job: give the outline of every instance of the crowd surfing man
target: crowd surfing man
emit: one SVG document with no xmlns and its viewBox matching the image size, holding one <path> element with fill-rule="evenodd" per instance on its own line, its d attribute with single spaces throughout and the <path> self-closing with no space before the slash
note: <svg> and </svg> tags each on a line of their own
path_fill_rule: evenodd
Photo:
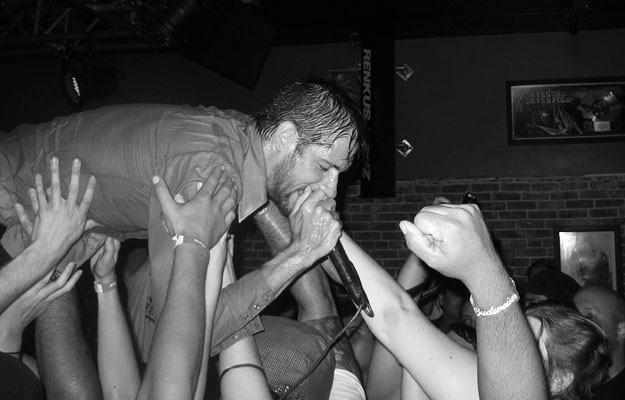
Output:
<svg viewBox="0 0 625 400">
<path fill-rule="evenodd" d="M 82 160 L 82 176 L 95 176 L 98 183 L 89 213 L 93 228 L 74 249 L 73 259 L 80 266 L 103 244 L 106 235 L 122 240 L 129 238 L 148 238 L 149 259 L 143 269 L 139 286 L 129 288 L 130 304 L 140 304 L 139 314 L 131 315 L 142 355 L 145 360 L 155 325 L 163 308 L 173 261 L 172 233 L 168 232 L 163 221 L 160 205 L 152 188 L 152 177 L 158 174 L 178 201 L 183 202 L 193 197 L 214 168 L 225 168 L 224 176 L 232 177 L 236 193 L 238 219 L 243 220 L 268 204 L 287 216 L 302 196 L 315 205 L 307 208 L 311 212 L 324 212 L 336 220 L 334 210 L 338 176 L 365 153 L 367 144 L 358 104 L 343 87 L 329 80 L 314 78 L 293 83 L 283 87 L 260 113 L 252 117 L 233 110 L 220 110 L 214 107 L 143 104 L 111 106 L 57 118 L 47 123 L 20 125 L 3 136 L 0 142 L 0 223 L 8 226 L 1 243 L 10 255 L 15 256 L 28 244 L 14 210 L 14 203 L 28 204 L 28 188 L 34 185 L 36 173 L 46 174 L 47 160 L 52 156 L 58 157 L 62 187 L 67 187 L 71 173 L 72 159 Z M 303 256 L 301 242 L 306 240 L 305 231 L 293 232 L 292 244 L 264 266 L 226 288 L 219 298 L 213 335 L 213 354 L 230 345 L 233 341 L 262 330 L 257 315 L 294 277 L 316 261 Z M 252 304 L 239 301 L 243 294 L 252 299 Z M 86 179 L 81 179 L 81 193 L 85 188 Z M 32 219 L 33 210 L 25 210 Z M 311 218 L 303 214 L 298 219 Z"/>
</svg>

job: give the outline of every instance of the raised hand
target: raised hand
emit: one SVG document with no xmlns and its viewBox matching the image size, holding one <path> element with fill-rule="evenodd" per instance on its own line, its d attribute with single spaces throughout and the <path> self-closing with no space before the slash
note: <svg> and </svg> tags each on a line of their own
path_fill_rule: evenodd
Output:
<svg viewBox="0 0 625 400">
<path fill-rule="evenodd" d="M 330 198 L 321 190 L 313 190 L 308 186 L 301 195 L 296 200 L 292 211 L 289 216 L 289 220 L 292 236 L 291 246 L 297 246 L 302 253 L 310 257 L 312 262 L 328 254 L 336 244 L 341 235 L 342 224 L 339 219 L 338 215 L 335 211 L 336 204 L 334 199 Z"/>
<path fill-rule="evenodd" d="M 91 270 L 95 280 L 101 283 L 112 283 L 116 278 L 115 266 L 117 262 L 120 243 L 117 239 L 107 237 L 104 244 L 92 257 L 90 261 Z"/>
<path fill-rule="evenodd" d="M 475 279 L 479 279 L 480 273 L 491 266 L 500 262 L 492 243 L 490 236 L 478 207 L 473 204 L 454 205 L 450 204 L 441 204 L 423 208 L 414 218 L 414 224 L 407 221 L 400 222 L 400 227 L 406 238 L 406 243 L 409 249 L 430 266 L 447 276 L 459 279 L 466 283 Z"/>
<path fill-rule="evenodd" d="M 26 326 L 42 313 L 51 302 L 72 290 L 82 274 L 82 270 L 75 270 L 76 266 L 74 263 L 69 263 L 60 274 L 57 270 L 51 271 L 10 304 L 0 316 L 0 332 L 4 333 L 0 337 L 0 351 L 12 352 L 19 351 L 21 347 L 22 333 Z M 58 277 L 56 280 L 50 280 L 54 274 Z"/>
<path fill-rule="evenodd" d="M 155 176 L 153 180 L 156 195 L 159 201 L 165 221 L 167 230 L 172 234 L 187 235 L 199 239 L 211 249 L 227 230 L 235 217 L 235 208 L 237 196 L 237 189 L 234 179 L 225 173 L 225 167 L 221 166 L 213 169 L 194 197 L 182 205 L 172 197 L 165 183 L 159 176 Z"/>
<path fill-rule="evenodd" d="M 35 177 L 35 189 L 30 189 L 29 194 L 33 210 L 35 214 L 35 220 L 33 224 L 26 214 L 21 204 L 16 204 L 15 208 L 21 223 L 33 242 L 39 240 L 51 249 L 61 255 L 65 254 L 67 251 L 82 234 L 85 228 L 89 208 L 92 201 L 96 185 L 95 177 L 91 176 L 81 200 L 78 199 L 80 180 L 81 162 L 77 158 L 73 162 L 70 183 L 68 189 L 67 199 L 63 199 L 60 188 L 59 159 L 53 156 L 50 161 L 51 179 L 51 185 L 48 192 L 44 189 L 42 177 L 39 173 Z"/>
</svg>

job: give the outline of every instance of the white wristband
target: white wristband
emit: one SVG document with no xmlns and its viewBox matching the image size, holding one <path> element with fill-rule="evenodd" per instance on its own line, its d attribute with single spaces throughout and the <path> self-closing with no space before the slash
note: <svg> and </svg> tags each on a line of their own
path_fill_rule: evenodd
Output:
<svg viewBox="0 0 625 400">
<path fill-rule="evenodd" d="M 178 234 L 173 236 L 172 239 L 175 243 L 174 248 L 182 244 L 187 243 L 194 244 L 199 246 L 208 251 L 209 251 L 208 247 L 201 241 L 199 239 L 192 237 L 186 237 L 183 235 Z"/>
<path fill-rule="evenodd" d="M 115 280 L 109 283 L 103 283 L 96 281 L 94 281 L 94 289 L 96 293 L 101 293 L 109 291 L 114 289 L 117 285 L 117 281 L 115 278 Z"/>
</svg>

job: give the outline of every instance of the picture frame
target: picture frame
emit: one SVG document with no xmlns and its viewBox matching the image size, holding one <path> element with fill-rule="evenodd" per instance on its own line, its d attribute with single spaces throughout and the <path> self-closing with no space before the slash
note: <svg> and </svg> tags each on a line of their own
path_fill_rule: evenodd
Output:
<svg viewBox="0 0 625 400">
<path fill-rule="evenodd" d="M 560 270 L 573 278 L 582 286 L 586 284 L 600 284 L 611 288 L 619 293 L 622 293 L 622 281 L 623 275 L 621 251 L 621 227 L 617 225 L 595 225 L 591 226 L 554 226 L 554 255 Z"/>
<path fill-rule="evenodd" d="M 614 77 L 612 78 L 588 78 L 524 81 L 507 81 L 506 87 L 508 122 L 508 141 L 510 145 L 615 141 L 625 140 L 625 77 Z"/>
</svg>

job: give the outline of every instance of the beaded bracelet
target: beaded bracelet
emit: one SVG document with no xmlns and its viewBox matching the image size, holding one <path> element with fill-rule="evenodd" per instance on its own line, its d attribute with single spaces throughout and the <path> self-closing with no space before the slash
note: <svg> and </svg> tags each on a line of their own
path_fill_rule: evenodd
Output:
<svg viewBox="0 0 625 400">
<path fill-rule="evenodd" d="M 518 302 L 520 298 L 515 286 L 514 279 L 510 278 L 513 288 L 514 293 L 510 296 L 506 298 L 506 301 L 502 304 L 496 307 L 492 306 L 487 310 L 483 310 L 475 305 L 472 295 L 470 297 L 470 302 L 477 317 L 483 318 L 490 317 L 494 316 L 504 311 L 510 307 L 513 303 Z"/>
<path fill-rule="evenodd" d="M 265 372 L 263 368 L 255 364 L 249 363 L 241 363 L 243 364 L 238 364 L 225 369 L 221 372 L 219 376 L 219 380 L 221 380 L 226 373 L 234 369 L 247 367 L 254 368 L 255 368 L 259 370 L 264 374 L 265 374 Z"/>
</svg>

